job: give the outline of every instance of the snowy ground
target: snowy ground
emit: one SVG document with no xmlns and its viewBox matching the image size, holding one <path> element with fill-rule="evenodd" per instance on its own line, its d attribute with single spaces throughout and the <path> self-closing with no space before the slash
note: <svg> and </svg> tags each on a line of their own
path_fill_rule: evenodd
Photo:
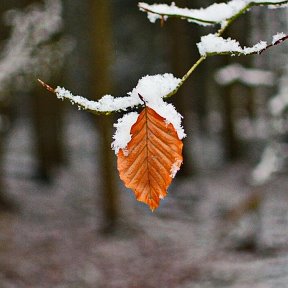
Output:
<svg viewBox="0 0 288 288">
<path fill-rule="evenodd" d="M 288 182 L 286 175 L 281 175 L 259 190 L 263 197 L 258 214 L 252 213 L 244 217 L 241 221 L 225 222 L 222 217 L 225 212 L 239 203 L 254 190 L 247 183 L 247 178 L 250 168 L 245 164 L 237 164 L 187 180 L 177 179 L 171 188 L 168 196 L 161 204 L 159 209 L 152 214 L 148 208 L 134 200 L 132 193 L 121 186 L 121 218 L 122 228 L 113 236 L 108 237 L 100 234 L 101 216 L 99 209 L 100 197 L 97 191 L 98 181 L 93 147 L 97 144 L 91 126 L 80 117 L 70 117 L 68 134 L 69 144 L 67 149 L 70 162 L 69 166 L 55 172 L 55 181 L 50 187 L 36 182 L 32 179 L 34 161 L 31 156 L 30 133 L 24 122 L 19 123 L 11 133 L 6 158 L 5 172 L 9 195 L 17 200 L 21 208 L 19 215 L 0 215 L 0 288 L 60 288 L 137 287 L 198 288 L 227 287 L 240 288 L 288 287 L 288 196 L 287 192 Z M 256 250 L 245 244 L 252 236 Z"/>
</svg>

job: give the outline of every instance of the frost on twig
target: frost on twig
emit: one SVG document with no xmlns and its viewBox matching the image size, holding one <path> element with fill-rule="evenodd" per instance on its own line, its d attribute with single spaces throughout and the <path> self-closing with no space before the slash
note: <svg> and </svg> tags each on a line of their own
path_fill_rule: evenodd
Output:
<svg viewBox="0 0 288 288">
<path fill-rule="evenodd" d="M 61 66 L 66 54 L 71 50 L 72 44 L 71 40 L 63 38 L 57 41 L 51 41 L 62 31 L 62 20 L 61 16 L 62 10 L 61 0 L 45 0 L 44 6 L 32 5 L 24 12 L 13 10 L 6 12 L 6 23 L 11 26 L 11 35 L 0 54 L 0 90 L 13 85 L 13 88 L 21 87 L 21 90 L 30 88 L 28 83 L 34 83 L 34 81 L 27 81 L 27 78 L 40 74 L 45 78 L 49 78 L 51 70 L 54 70 Z"/>
<path fill-rule="evenodd" d="M 268 45 L 266 41 L 261 41 L 252 47 L 246 47 L 242 48 L 239 42 L 231 38 L 225 39 L 215 34 L 210 34 L 201 37 L 201 41 L 197 45 L 199 52 L 201 56 L 205 56 L 225 54 L 236 55 L 238 56 L 243 55 L 260 54 L 267 49 L 271 47 L 279 44 L 288 39 L 288 35 L 283 33 L 279 33 L 273 36 L 272 44 Z"/>
<path fill-rule="evenodd" d="M 85 98 L 81 96 L 75 96 L 69 91 L 64 88 L 58 87 L 54 90 L 56 94 L 59 99 L 68 99 L 74 104 L 78 105 L 82 109 L 97 113 L 108 113 L 118 111 L 126 111 L 127 109 L 135 107 L 143 104 L 142 100 L 139 97 L 138 93 L 143 97 L 147 105 L 152 108 L 158 104 L 168 94 L 180 83 L 180 79 L 174 77 L 172 74 L 167 73 L 161 75 L 145 76 L 140 79 L 136 87 L 124 97 L 115 97 L 108 95 L 103 96 L 100 100 L 96 101 L 92 101 Z M 154 108 L 157 110 L 157 107 Z"/>
<path fill-rule="evenodd" d="M 196 9 L 180 8 L 176 6 L 174 2 L 170 5 L 164 4 L 154 4 L 150 5 L 141 1 L 138 5 L 140 10 L 146 12 L 149 20 L 153 23 L 158 19 L 162 20 L 166 20 L 170 17 L 177 17 L 201 25 L 205 26 L 219 24 L 223 24 L 233 18 L 235 15 L 244 13 L 248 9 L 253 6 L 266 5 L 271 5 L 272 8 L 279 7 L 284 7 L 287 5 L 288 1 L 278 0 L 233 0 L 226 3 L 216 3 L 209 6 L 205 8 Z"/>
<path fill-rule="evenodd" d="M 164 99 L 167 95 L 177 87 L 181 80 L 181 79 L 176 78 L 171 74 L 165 73 L 167 74 L 148 76 L 142 77 L 135 88 L 124 97 L 114 97 L 110 95 L 106 95 L 97 101 L 92 101 L 80 96 L 75 96 L 69 91 L 64 88 L 58 87 L 54 90 L 46 84 L 40 81 L 45 88 L 55 93 L 59 99 L 65 99 L 70 100 L 71 103 L 78 105 L 79 109 L 88 110 L 95 114 L 104 113 L 109 113 L 117 111 L 127 111 L 125 110 L 141 105 L 142 107 L 144 101 L 146 106 L 150 107 L 166 120 L 167 124 L 172 123 L 177 132 L 179 139 L 183 139 L 186 135 L 181 124 L 182 116 L 178 113 L 173 105 L 165 102 Z M 117 154 L 120 148 L 124 149 L 131 138 L 130 130 L 138 115 L 138 114 L 134 112 L 132 113 L 126 114 L 114 125 L 117 129 L 113 139 L 112 147 Z"/>
<path fill-rule="evenodd" d="M 180 8 L 176 6 L 174 2 L 170 5 L 165 4 L 155 4 L 151 5 L 141 2 L 139 3 L 139 7 L 141 11 L 147 12 L 149 21 L 150 20 L 153 24 L 157 19 L 161 19 L 161 17 L 165 17 L 166 20 L 169 17 L 178 17 L 183 19 L 187 19 L 189 22 L 193 22 L 204 26 L 213 25 L 224 21 L 230 18 L 241 11 L 246 5 L 245 1 L 239 0 L 233 0 L 228 3 L 224 3 L 214 4 L 206 8 L 196 9 Z"/>
</svg>

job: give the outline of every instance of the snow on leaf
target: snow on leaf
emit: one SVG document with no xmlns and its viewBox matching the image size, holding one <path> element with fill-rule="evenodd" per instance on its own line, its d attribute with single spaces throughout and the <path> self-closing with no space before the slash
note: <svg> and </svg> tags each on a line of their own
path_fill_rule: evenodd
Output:
<svg viewBox="0 0 288 288">
<path fill-rule="evenodd" d="M 112 149 L 116 151 L 115 152 L 117 155 L 120 149 L 122 148 L 124 152 L 127 145 L 130 141 L 132 136 L 130 132 L 132 125 L 136 122 L 138 117 L 138 113 L 134 112 L 132 112 L 124 115 L 122 118 L 118 119 L 118 122 L 113 126 L 117 129 L 113 137 L 114 140 L 111 145 Z"/>
<path fill-rule="evenodd" d="M 137 200 L 146 203 L 152 211 L 158 207 L 161 199 L 165 197 L 167 193 L 167 189 L 176 173 L 179 169 L 183 161 L 182 152 L 183 143 L 179 138 L 174 127 L 171 123 L 167 125 L 165 118 L 162 117 L 149 107 L 145 107 L 138 117 L 136 123 L 132 126 L 130 134 L 132 135 L 127 147 L 119 149 L 117 156 L 117 164 L 120 176 L 126 187 L 131 188 L 134 192 Z"/>
<path fill-rule="evenodd" d="M 176 174 L 179 170 L 182 163 L 182 161 L 180 160 L 176 160 L 174 164 L 173 162 L 173 164 L 170 171 L 171 175 L 170 173 L 170 177 L 174 178 L 176 175 Z"/>
</svg>

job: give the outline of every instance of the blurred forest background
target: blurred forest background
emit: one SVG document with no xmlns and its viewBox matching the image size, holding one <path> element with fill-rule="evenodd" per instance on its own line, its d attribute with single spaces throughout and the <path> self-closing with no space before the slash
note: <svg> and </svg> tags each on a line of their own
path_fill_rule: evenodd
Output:
<svg viewBox="0 0 288 288">
<path fill-rule="evenodd" d="M 169 190 L 169 194 L 154 213 L 134 199 L 133 193 L 125 188 L 117 175 L 116 158 L 111 148 L 113 124 L 120 115 L 93 116 L 57 99 L 38 84 L 37 77 L 54 87 L 63 86 L 74 93 L 95 100 L 106 94 L 123 96 L 134 87 L 142 76 L 169 72 L 181 78 L 198 58 L 196 45 L 201 36 L 215 31 L 216 27 L 208 28 L 171 18 L 163 25 L 150 23 L 145 14 L 139 11 L 135 0 L 99 0 L 95 1 L 47 0 L 0 0 L 0 8 L 0 216 L 0 288 L 25 287 L 84 287 L 288 287 L 288 222 L 287 135 L 286 108 L 288 104 L 288 73 L 287 44 L 278 45 L 260 55 L 243 57 L 217 56 L 209 59 L 196 71 L 175 96 L 169 99 L 184 117 L 184 127 L 188 136 L 184 142 L 184 165 Z M 224 35 L 239 40 L 242 45 L 251 46 L 261 40 L 269 42 L 276 32 L 287 32 L 287 9 L 271 10 L 259 6 L 238 19 Z M 175 0 L 176 6 L 198 8 L 216 1 L 201 1 Z"/>
</svg>

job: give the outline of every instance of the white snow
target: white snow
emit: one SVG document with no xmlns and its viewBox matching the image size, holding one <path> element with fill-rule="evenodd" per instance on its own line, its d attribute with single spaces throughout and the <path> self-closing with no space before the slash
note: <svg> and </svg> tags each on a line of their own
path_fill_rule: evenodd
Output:
<svg viewBox="0 0 288 288">
<path fill-rule="evenodd" d="M 114 141 L 112 142 L 111 146 L 115 153 L 116 154 L 118 153 L 120 149 L 123 149 L 125 156 L 125 149 L 128 143 L 130 142 L 132 135 L 130 134 L 131 128 L 135 122 L 136 122 L 138 117 L 138 113 L 136 112 L 132 112 L 126 114 L 117 121 L 118 122 L 114 124 L 115 129 L 116 127 L 116 131 L 113 137 Z"/>
<path fill-rule="evenodd" d="M 215 75 L 215 80 L 221 85 L 228 85 L 232 83 L 237 81 L 242 83 L 248 86 L 260 86 L 258 85 L 267 86 L 273 86 L 275 82 L 275 75 L 271 72 L 258 69 L 246 68 L 238 64 L 232 64 L 218 70 Z"/>
<path fill-rule="evenodd" d="M 154 110 L 165 119 L 167 123 L 172 123 L 177 132 L 179 139 L 183 139 L 186 135 L 181 124 L 182 116 L 178 113 L 173 105 L 165 102 L 163 98 L 177 87 L 182 79 L 175 78 L 172 74 L 165 73 L 161 75 L 145 76 L 140 79 L 136 87 L 124 97 L 114 97 L 110 95 L 105 95 L 98 101 L 91 101 L 81 96 L 75 96 L 71 94 L 71 92 L 63 88 L 59 87 L 55 90 L 57 97 L 61 99 L 69 99 L 73 104 L 77 104 L 81 108 L 97 112 L 110 112 L 122 110 L 127 110 L 127 108 L 132 108 L 143 103 L 139 96 L 140 93 L 147 106 Z M 134 124 L 132 120 L 136 120 L 135 114 L 127 114 L 131 116 L 119 118 L 117 125 L 115 123 L 116 132 L 113 137 L 114 141 L 112 146 L 116 153 L 118 152 L 120 148 L 125 148 L 130 140 L 130 130 L 132 125 Z"/>
<path fill-rule="evenodd" d="M 152 106 L 153 101 L 158 101 L 175 89 L 181 80 L 175 77 L 171 74 L 166 73 L 161 75 L 160 74 L 151 76 L 149 75 L 143 77 L 139 80 L 137 85 L 131 92 L 127 93 L 129 96 L 121 97 L 114 97 L 110 95 L 106 95 L 102 97 L 99 101 L 91 101 L 81 96 L 75 96 L 69 91 L 64 88 L 58 86 L 55 90 L 56 95 L 60 99 L 69 99 L 72 103 L 79 105 L 82 109 L 89 110 L 97 112 L 112 112 L 121 110 L 125 111 L 129 108 L 132 108 L 138 105 L 143 104 L 142 100 L 139 98 L 139 94 L 146 100 L 148 107 L 150 102 Z"/>
<path fill-rule="evenodd" d="M 151 5 L 141 2 L 139 4 L 140 10 L 143 11 L 147 10 L 152 12 L 148 12 L 148 18 L 153 24 L 157 19 L 161 19 L 161 15 L 172 16 L 176 15 L 180 15 L 181 17 L 188 18 L 188 21 L 197 23 L 203 25 L 209 25 L 219 23 L 224 21 L 230 18 L 236 14 L 244 8 L 247 4 L 247 0 L 233 0 L 227 3 L 216 3 L 211 5 L 206 8 L 196 9 L 180 8 L 176 6 L 174 2 L 170 5 L 164 4 L 155 4 Z"/>
<path fill-rule="evenodd" d="M 181 124 L 182 116 L 176 111 L 175 107 L 171 104 L 166 103 L 162 98 L 177 87 L 181 80 L 181 79 L 176 78 L 171 74 L 165 74 L 163 75 L 147 76 L 143 78 L 139 81 L 137 86 L 132 91 L 131 95 L 138 93 L 143 97 L 146 104 L 148 106 L 157 112 L 161 116 L 165 119 L 167 123 L 172 123 L 177 132 L 179 139 L 183 139 L 186 135 Z"/>
<path fill-rule="evenodd" d="M 258 53 L 258 54 L 262 52 L 265 48 L 267 48 L 268 45 L 267 42 L 263 41 L 260 41 L 260 42 L 256 44 L 252 47 L 244 47 L 243 50 L 243 54 L 247 55 L 249 54 Z"/>
<path fill-rule="evenodd" d="M 170 171 L 171 174 L 170 175 L 171 178 L 174 178 L 179 170 L 182 163 L 182 161 L 180 160 L 178 160 L 174 163 L 173 164 Z"/>
<path fill-rule="evenodd" d="M 176 6 L 174 2 L 170 6 L 166 4 L 154 4 L 150 5 L 146 3 L 142 2 L 139 3 L 139 7 L 141 11 L 147 12 L 148 19 L 153 23 L 158 19 L 160 19 L 164 16 L 165 21 L 169 16 L 177 16 L 186 19 L 191 22 L 206 26 L 224 22 L 232 17 L 237 14 L 248 5 L 255 3 L 259 4 L 261 3 L 265 4 L 286 4 L 288 1 L 274 0 L 257 0 L 253 1 L 247 0 L 233 0 L 226 3 L 215 3 L 205 8 L 196 9 L 180 8 Z M 279 8 L 277 7 L 273 6 L 271 7 L 275 8 Z"/>
<path fill-rule="evenodd" d="M 225 39 L 216 35 L 217 34 L 209 34 L 201 37 L 201 42 L 197 43 L 197 45 L 200 55 L 205 55 L 211 53 L 215 53 L 232 52 L 237 52 L 241 53 L 242 52 L 242 48 L 240 46 L 239 42 L 231 38 Z"/>
<path fill-rule="evenodd" d="M 275 45 L 275 43 L 279 41 L 281 39 L 282 39 L 287 36 L 285 33 L 281 32 L 282 33 L 277 33 L 277 34 L 273 36 L 272 44 Z"/>
<path fill-rule="evenodd" d="M 203 56 L 209 54 L 217 54 L 226 53 L 240 55 L 247 55 L 251 54 L 260 53 L 268 47 L 267 42 L 263 41 L 258 42 L 258 43 L 251 47 L 246 47 L 242 48 L 237 40 L 230 38 L 226 39 L 216 34 L 207 34 L 209 35 L 202 36 L 200 41 L 197 45 L 200 55 Z M 272 37 L 272 45 L 274 45 L 280 40 L 285 38 L 288 35 L 284 33 L 278 33 Z"/>
<path fill-rule="evenodd" d="M 201 56 L 204 56 L 208 54 L 219 54 L 223 53 L 238 54 L 242 54 L 246 55 L 255 53 L 259 53 L 268 46 L 266 42 L 262 41 L 261 41 L 252 47 L 246 47 L 242 48 L 239 43 L 239 42 L 231 38 L 225 39 L 215 34 L 209 34 L 201 37 L 201 41 L 197 44 L 198 49 Z"/>
<path fill-rule="evenodd" d="M 106 95 L 102 97 L 99 101 L 95 101 L 89 100 L 81 96 L 75 96 L 69 91 L 64 88 L 58 87 L 54 90 L 58 98 L 63 100 L 64 98 L 70 100 L 72 104 L 77 104 L 80 109 L 88 110 L 98 112 L 111 112 L 121 110 L 126 110 L 127 108 L 136 106 L 141 104 L 141 100 L 137 97 L 128 96 L 124 97 L 114 97 L 110 95 Z"/>
</svg>

